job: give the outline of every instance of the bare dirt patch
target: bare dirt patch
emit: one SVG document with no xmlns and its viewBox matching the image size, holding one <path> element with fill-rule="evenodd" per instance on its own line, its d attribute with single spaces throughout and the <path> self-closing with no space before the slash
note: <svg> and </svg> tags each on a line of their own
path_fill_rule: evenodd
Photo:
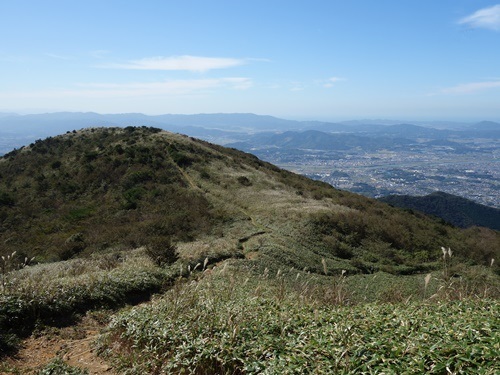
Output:
<svg viewBox="0 0 500 375">
<path fill-rule="evenodd" d="M 91 314 L 86 316 L 77 324 L 73 326 L 61 328 L 47 328 L 40 332 L 35 332 L 28 338 L 23 341 L 21 348 L 13 357 L 3 358 L 0 367 L 0 374 L 36 374 L 38 370 L 57 357 L 61 358 L 68 364 L 82 369 L 86 369 L 90 375 L 116 375 L 111 365 L 98 356 L 93 348 L 92 344 L 105 324 L 100 318 Z"/>
</svg>

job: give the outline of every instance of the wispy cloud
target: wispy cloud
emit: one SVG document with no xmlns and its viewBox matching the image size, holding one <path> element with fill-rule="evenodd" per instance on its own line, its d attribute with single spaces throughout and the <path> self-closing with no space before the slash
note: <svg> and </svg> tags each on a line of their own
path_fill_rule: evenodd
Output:
<svg viewBox="0 0 500 375">
<path fill-rule="evenodd" d="M 334 86 L 337 82 L 345 81 L 346 80 L 345 78 L 337 77 L 332 77 L 328 79 L 327 79 L 325 83 L 322 85 L 326 88 L 330 88 Z"/>
<path fill-rule="evenodd" d="M 97 59 L 101 59 L 105 57 L 110 54 L 110 51 L 108 50 L 93 50 L 89 52 L 89 54 L 90 56 Z"/>
<path fill-rule="evenodd" d="M 243 65 L 247 63 L 246 59 L 207 57 L 184 55 L 183 56 L 161 57 L 144 58 L 138 60 L 134 60 L 124 63 L 115 63 L 103 65 L 99 67 L 108 68 L 142 70 L 158 70 L 181 71 L 186 71 L 203 72 L 216 69 L 223 69 Z"/>
<path fill-rule="evenodd" d="M 446 94 L 469 94 L 487 90 L 491 89 L 500 88 L 500 80 L 496 80 L 494 81 L 476 82 L 461 84 L 451 87 L 442 89 L 439 93 Z"/>
<path fill-rule="evenodd" d="M 290 83 L 291 87 L 289 89 L 290 91 L 295 92 L 303 91 L 305 89 L 304 85 L 300 82 L 296 81 L 294 81 Z"/>
<path fill-rule="evenodd" d="M 74 58 L 70 56 L 61 55 L 52 53 L 45 53 L 45 56 L 49 57 L 53 59 L 69 61 L 67 60 L 73 60 Z"/>
<path fill-rule="evenodd" d="M 172 80 L 160 82 L 136 83 L 117 84 L 109 83 L 101 83 L 79 84 L 77 88 L 71 89 L 57 89 L 40 91 L 0 93 L 0 98 L 58 98 L 62 97 L 93 98 L 143 97 L 164 96 L 176 96 L 206 94 L 217 89 L 244 90 L 253 86 L 252 80 L 244 77 L 225 77 L 227 78 L 184 80 Z"/>
<path fill-rule="evenodd" d="M 463 18 L 458 21 L 459 24 L 463 24 L 475 28 L 482 28 L 500 31 L 500 4 L 490 7 L 481 9 L 468 16 Z"/>
</svg>

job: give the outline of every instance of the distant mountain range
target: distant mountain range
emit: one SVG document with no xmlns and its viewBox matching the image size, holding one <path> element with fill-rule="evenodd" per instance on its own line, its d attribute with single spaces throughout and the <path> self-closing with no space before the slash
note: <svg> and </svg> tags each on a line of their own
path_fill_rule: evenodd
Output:
<svg viewBox="0 0 500 375">
<path fill-rule="evenodd" d="M 499 126 L 500 124 L 495 122 L 489 121 L 483 121 L 469 127 L 468 130 L 472 130 L 491 131 L 497 131 L 499 130 Z"/>
<path fill-rule="evenodd" d="M 427 124 L 410 124 L 402 122 L 380 120 L 380 124 L 373 120 L 339 122 L 299 121 L 282 119 L 271 116 L 258 115 L 249 113 L 239 113 L 197 114 L 189 115 L 169 114 L 150 116 L 139 113 L 111 114 L 101 114 L 90 112 L 60 112 L 56 113 L 21 115 L 10 113 L 0 113 L 0 137 L 7 136 L 43 137 L 56 135 L 64 132 L 93 126 L 97 127 L 124 126 L 155 126 L 167 130 L 186 134 L 191 136 L 220 137 L 235 137 L 238 133 L 275 132 L 315 130 L 330 133 L 364 133 L 368 135 L 411 138 L 445 138 L 456 135 L 473 132 L 476 136 L 499 137 L 500 131 L 500 123 L 485 121 L 467 126 L 461 125 L 452 129 L 438 129 L 439 125 Z"/>
<path fill-rule="evenodd" d="M 139 113 L 111 114 L 101 114 L 90 112 L 59 112 L 54 113 L 23 115 L 12 113 L 0 113 L 0 155 L 40 139 L 88 127 L 109 127 L 150 126 L 250 152 L 269 161 L 288 160 L 296 160 L 311 150 L 324 151 L 329 159 L 334 158 L 335 151 L 376 152 L 380 150 L 390 150 L 396 152 L 410 150 L 417 153 L 424 154 L 430 151 L 457 154 L 475 152 L 487 155 L 497 149 L 497 143 L 500 138 L 500 122 L 484 121 L 474 124 L 435 122 L 424 123 L 420 122 L 412 123 L 390 120 L 362 120 L 338 122 L 306 121 L 287 120 L 271 116 L 266 116 L 247 113 L 224 113 L 187 115 L 169 114 L 150 116 Z M 471 139 L 487 139 L 486 146 L 479 149 L 472 149 L 474 144 Z M 274 153 L 278 155 L 278 159 L 269 157 Z"/>
<path fill-rule="evenodd" d="M 500 209 L 486 206 L 479 204 L 467 199 L 443 192 L 436 192 L 425 196 L 393 195 L 381 198 L 379 200 L 397 207 L 417 210 L 427 214 L 436 216 L 456 226 L 464 228 L 475 226 L 482 226 L 497 230 L 500 230 Z"/>
<path fill-rule="evenodd" d="M 306 131 L 289 131 L 281 133 L 258 133 L 248 138 L 247 140 L 230 144 L 228 146 L 248 151 L 250 151 L 256 148 L 262 149 L 274 147 L 288 149 L 302 149 L 325 150 L 347 150 L 357 147 L 361 147 L 366 150 L 374 150 L 389 147 L 393 148 L 402 147 L 407 147 L 413 143 L 411 140 L 402 138 L 380 137 L 370 137 L 354 133 L 328 133 L 315 130 L 308 130 Z"/>
<path fill-rule="evenodd" d="M 500 123 L 487 121 L 467 125 L 459 124 L 449 124 L 453 128 L 443 129 L 444 123 L 430 123 L 425 126 L 386 120 L 369 120 L 347 121 L 338 123 L 315 121 L 296 121 L 248 113 L 216 114 L 199 114 L 189 115 L 169 114 L 150 116 L 139 113 L 111 114 L 101 114 L 90 112 L 60 112 L 54 113 L 23 115 L 12 113 L 0 113 L 0 155 L 39 139 L 89 127 L 106 127 L 151 126 L 251 152 L 264 149 L 303 149 L 332 151 L 358 148 L 368 151 L 384 149 L 398 149 L 414 146 L 420 149 L 431 146 L 441 147 L 449 152 L 464 153 L 469 151 L 468 146 L 459 140 L 474 138 L 491 139 L 495 141 L 500 139 Z"/>
</svg>

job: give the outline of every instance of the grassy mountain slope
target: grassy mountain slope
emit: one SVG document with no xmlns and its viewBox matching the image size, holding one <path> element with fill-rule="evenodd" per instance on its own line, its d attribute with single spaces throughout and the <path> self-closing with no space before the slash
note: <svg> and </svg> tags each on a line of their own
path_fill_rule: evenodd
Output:
<svg viewBox="0 0 500 375">
<path fill-rule="evenodd" d="M 206 198 L 196 190 L 191 188 L 181 168 L 195 160 L 181 154 L 171 142 L 165 142 L 157 136 L 158 130 L 128 128 L 124 130 L 112 129 L 86 130 L 36 142 L 30 146 L 10 154 L 0 161 L 0 173 L 2 180 L 0 189 L 2 234 L 7 251 L 22 249 L 28 256 L 37 256 L 41 260 L 67 259 L 81 252 L 91 252 L 116 245 L 135 247 L 141 245 L 144 238 L 159 235 L 167 235 L 182 239 L 188 239 L 210 227 L 214 215 Z M 201 158 L 193 153 L 192 158 Z"/>
<path fill-rule="evenodd" d="M 436 192 L 426 196 L 420 197 L 416 197 L 404 195 L 394 195 L 381 198 L 380 200 L 395 206 L 410 209 L 416 210 L 439 217 L 448 222 L 459 227 L 465 228 L 473 226 L 482 226 L 497 230 L 500 230 L 500 210 L 495 208 L 482 205 L 467 199 L 442 192 Z"/>
<path fill-rule="evenodd" d="M 105 311 L 111 322 L 97 344 L 100 354 L 108 358 L 120 373 L 186 373 L 209 374 L 404 372 L 411 368 L 414 373 L 444 373 L 446 367 L 458 372 L 495 374 L 498 354 L 498 318 L 500 287 L 497 259 L 500 251 L 498 232 L 484 228 L 459 229 L 417 213 L 412 213 L 284 171 L 249 154 L 153 128 L 126 128 L 86 129 L 37 142 L 0 158 L 0 299 L 0 355 L 13 348 L 19 336 L 28 335 L 36 327 L 43 334 L 44 325 L 70 324 L 75 317 L 88 311 L 144 301 L 153 293 L 163 293 L 152 301 L 114 315 Z M 179 258 L 171 265 L 159 262 L 149 249 L 168 249 L 173 242 Z M 453 249 L 444 258 L 440 246 Z M 0 373 L 10 370 L 0 360 Z M 30 266 L 31 257 L 40 262 L 53 261 Z M 386 306 L 377 302 L 400 303 Z"/>
<path fill-rule="evenodd" d="M 406 273 L 420 270 L 440 260 L 440 246 L 452 247 L 456 255 L 464 260 L 485 264 L 500 251 L 498 233 L 484 229 L 462 231 L 417 214 L 411 214 L 364 197 L 335 189 L 329 186 L 279 169 L 248 154 L 152 128 L 130 128 L 87 129 L 40 141 L 5 156 L 0 162 L 0 234 L 3 255 L 17 251 L 29 257 L 36 256 L 38 260 L 68 259 L 78 254 L 86 255 L 112 247 L 131 248 L 147 244 L 154 237 L 168 237 L 187 246 L 189 253 L 196 247 L 203 248 L 209 244 L 223 242 L 227 251 L 243 253 L 248 257 L 268 258 L 272 262 L 321 272 L 320 260 L 324 258 L 337 268 L 363 272 L 375 269 Z"/>
</svg>

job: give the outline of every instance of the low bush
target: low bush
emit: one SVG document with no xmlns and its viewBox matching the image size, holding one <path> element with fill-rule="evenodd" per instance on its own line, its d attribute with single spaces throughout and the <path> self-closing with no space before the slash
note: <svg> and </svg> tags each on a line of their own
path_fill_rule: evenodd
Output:
<svg viewBox="0 0 500 375">
<path fill-rule="evenodd" d="M 15 343 L 15 335 L 29 334 L 37 323 L 61 325 L 71 323 L 76 316 L 92 309 L 117 307 L 127 303 L 135 303 L 148 299 L 152 293 L 159 292 L 167 280 L 177 275 L 167 270 L 158 268 L 138 252 L 130 254 L 122 261 L 115 263 L 110 259 L 111 255 L 84 260 L 78 259 L 50 264 L 42 264 L 17 271 L 10 275 L 10 288 L 0 294 L 0 355 L 10 350 Z"/>
<path fill-rule="evenodd" d="M 308 300 L 307 281 L 299 293 L 288 288 L 279 275 L 274 279 L 266 273 L 260 278 L 226 271 L 214 273 L 196 283 L 177 285 L 161 299 L 150 305 L 137 307 L 117 315 L 111 322 L 107 332 L 100 340 L 99 352 L 115 360 L 120 369 L 130 374 L 157 373 L 214 374 L 349 374 L 369 373 L 442 374 L 448 373 L 495 374 L 500 370 L 497 360 L 500 353 L 500 304 L 498 300 L 467 300 L 438 303 L 369 303 L 346 307 L 339 307 L 320 300 Z"/>
<path fill-rule="evenodd" d="M 158 236 L 149 239 L 145 249 L 146 255 L 157 265 L 161 267 L 172 264 L 179 258 L 176 246 L 172 242 L 170 237 L 162 237 Z"/>
<path fill-rule="evenodd" d="M 51 361 L 38 371 L 36 375 L 87 375 L 89 374 L 88 370 L 68 365 L 60 358 L 56 357 L 55 359 Z"/>
</svg>

